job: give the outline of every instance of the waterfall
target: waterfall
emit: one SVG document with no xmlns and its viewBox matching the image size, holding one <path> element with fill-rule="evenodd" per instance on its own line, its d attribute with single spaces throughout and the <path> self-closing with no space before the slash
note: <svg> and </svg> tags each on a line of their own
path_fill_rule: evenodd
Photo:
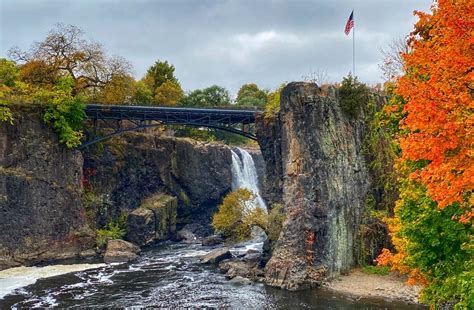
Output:
<svg viewBox="0 0 474 310">
<path fill-rule="evenodd" d="M 231 150 L 232 156 L 232 191 L 240 188 L 244 188 L 254 193 L 256 197 L 254 203 L 254 207 L 260 207 L 264 210 L 267 210 L 266 205 L 260 194 L 260 191 L 258 185 L 258 177 L 254 162 L 252 157 L 245 149 L 237 148 L 241 156 L 241 157 L 233 150 Z"/>
</svg>

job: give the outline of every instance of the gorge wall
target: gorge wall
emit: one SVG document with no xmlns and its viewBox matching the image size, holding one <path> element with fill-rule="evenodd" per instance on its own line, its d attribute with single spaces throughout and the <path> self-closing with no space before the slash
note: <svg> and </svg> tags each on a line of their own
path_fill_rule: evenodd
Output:
<svg viewBox="0 0 474 310">
<path fill-rule="evenodd" d="M 232 158 L 230 148 L 220 144 L 199 142 L 189 139 L 166 137 L 153 133 L 129 133 L 81 151 L 67 149 L 58 143 L 57 135 L 42 120 L 43 114 L 42 107 L 20 107 L 15 112 L 14 125 L 0 123 L 0 269 L 45 261 L 94 255 L 96 247 L 95 229 L 103 227 L 111 221 L 115 221 L 137 209 L 146 199 L 162 193 L 177 197 L 177 229 L 189 224 L 193 225 L 193 233 L 204 235 L 211 233 L 210 223 L 211 218 L 222 198 L 232 188 Z M 264 169 L 260 153 L 252 152 L 258 169 Z"/>
<path fill-rule="evenodd" d="M 15 120 L 13 125 L 0 123 L 0 269 L 43 260 L 74 257 L 93 245 L 93 233 L 86 224 L 86 218 L 82 203 L 82 189 L 81 185 L 83 160 L 80 152 L 67 150 L 59 144 L 56 135 L 43 123 L 41 108 L 30 107 L 15 112 Z"/>
<path fill-rule="evenodd" d="M 281 110 L 275 119 L 270 121 L 262 118 L 257 125 L 257 132 L 263 155 L 267 165 L 266 196 L 271 201 L 283 201 L 287 217 L 271 258 L 266 267 L 266 284 L 291 290 L 301 289 L 318 285 L 325 279 L 346 271 L 354 265 L 354 255 L 358 230 L 365 204 L 365 197 L 369 187 L 370 178 L 362 151 L 365 128 L 363 121 L 350 120 L 343 112 L 338 102 L 336 91 L 324 96 L 315 84 L 295 82 L 287 85 L 281 93 Z"/>
<path fill-rule="evenodd" d="M 232 178 L 231 166 L 232 162 L 230 148 L 224 145 L 199 142 L 189 139 L 180 138 L 164 137 L 150 133 L 129 133 L 95 146 L 83 152 L 84 160 L 84 169 L 86 176 L 86 190 L 95 196 L 93 209 L 97 212 L 98 226 L 104 225 L 107 219 L 117 218 L 121 212 L 128 212 L 138 207 L 142 200 L 158 192 L 172 195 L 178 198 L 178 227 L 191 223 L 203 223 L 203 234 L 210 232 L 209 222 L 223 196 L 231 190 Z"/>
</svg>

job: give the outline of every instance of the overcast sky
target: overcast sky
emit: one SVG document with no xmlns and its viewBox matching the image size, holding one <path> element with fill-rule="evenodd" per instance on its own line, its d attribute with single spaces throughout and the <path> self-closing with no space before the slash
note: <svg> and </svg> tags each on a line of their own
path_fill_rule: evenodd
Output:
<svg viewBox="0 0 474 310">
<path fill-rule="evenodd" d="M 16 45 L 25 50 L 34 42 L 44 39 L 48 31 L 58 22 L 75 25 L 83 29 L 87 38 L 102 43 L 109 54 L 124 56 L 133 65 L 135 77 L 140 78 L 156 59 L 167 60 L 176 66 L 176 75 L 185 90 L 201 88 L 216 84 L 226 87 L 234 94 L 243 83 L 256 82 L 260 87 L 273 89 L 283 82 L 299 80 L 313 71 L 326 71 L 330 82 L 339 81 L 352 70 L 352 35 L 346 36 L 343 31 L 351 9 L 355 8 L 356 73 L 363 82 L 374 83 L 381 81 L 378 65 L 381 61 L 380 49 L 388 46 L 393 39 L 403 37 L 411 31 L 416 20 L 412 13 L 414 9 L 429 11 L 431 0 L 268 0 L 87 0 L 0 0 L 1 35 L 0 40 L 0 57 L 6 57 L 8 49 Z"/>
</svg>

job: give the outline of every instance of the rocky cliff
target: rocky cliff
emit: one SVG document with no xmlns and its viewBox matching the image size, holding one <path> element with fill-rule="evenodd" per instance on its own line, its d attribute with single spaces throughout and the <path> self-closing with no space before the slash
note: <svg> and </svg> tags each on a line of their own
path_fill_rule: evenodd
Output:
<svg viewBox="0 0 474 310">
<path fill-rule="evenodd" d="M 267 166 L 266 194 L 273 201 L 283 200 L 287 218 L 272 256 L 266 267 L 266 282 L 270 285 L 292 290 L 305 288 L 317 285 L 326 278 L 348 270 L 354 263 L 354 249 L 365 198 L 369 185 L 369 176 L 362 150 L 365 128 L 363 122 L 349 119 L 342 111 L 335 92 L 330 95 L 323 95 L 315 84 L 294 82 L 286 86 L 281 93 L 281 111 L 274 121 L 259 120 L 257 134 Z"/>
<path fill-rule="evenodd" d="M 97 215 L 97 226 L 103 226 L 107 220 L 117 218 L 121 212 L 129 212 L 139 207 L 142 200 L 156 193 L 164 193 L 172 195 L 178 198 L 178 228 L 189 223 L 203 223 L 206 231 L 202 231 L 203 234 L 210 233 L 209 223 L 212 215 L 224 195 L 231 190 L 232 178 L 231 166 L 232 162 L 230 149 L 224 145 L 198 142 L 189 139 L 166 137 L 143 133 L 130 133 L 83 151 L 85 163 L 84 168 L 86 179 L 86 189 L 95 196 L 93 208 Z"/>
<path fill-rule="evenodd" d="M 182 138 L 165 137 L 152 133 L 129 133 L 81 151 L 67 149 L 59 144 L 55 133 L 42 121 L 42 108 L 24 107 L 15 112 L 15 121 L 13 125 L 0 123 L 0 269 L 23 264 L 33 264 L 41 261 L 75 257 L 82 254 L 93 255 L 95 246 L 95 228 L 101 228 L 111 221 L 117 221 L 146 203 L 148 199 L 165 194 L 173 196 L 173 208 L 165 208 L 163 212 L 134 212 L 134 216 L 140 215 L 134 223 L 131 218 L 127 226 L 147 226 L 150 230 L 137 237 L 141 244 L 173 237 L 178 229 L 189 223 L 197 235 L 211 234 L 210 220 L 223 196 L 232 189 L 232 158 L 229 146 L 212 143 L 205 143 Z M 258 161 L 257 166 L 263 169 L 263 163 L 257 151 L 252 156 Z"/>
<path fill-rule="evenodd" d="M 87 227 L 85 214 L 82 204 L 82 189 L 81 184 L 83 160 L 80 151 L 70 151 L 59 145 L 57 137 L 43 122 L 41 108 L 30 108 L 15 113 L 15 121 L 13 125 L 0 123 L 0 269 L 18 265 L 56 258 L 68 258 L 78 255 L 81 251 L 93 246 L 93 234 Z"/>
</svg>

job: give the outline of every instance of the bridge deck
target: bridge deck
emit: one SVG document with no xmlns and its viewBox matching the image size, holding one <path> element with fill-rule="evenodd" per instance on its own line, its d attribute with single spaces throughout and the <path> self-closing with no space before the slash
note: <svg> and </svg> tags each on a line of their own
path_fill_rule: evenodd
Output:
<svg viewBox="0 0 474 310">
<path fill-rule="evenodd" d="M 255 122 L 255 116 L 262 112 L 257 110 L 247 110 L 216 108 L 199 108 L 167 107 L 131 106 L 111 105 L 87 104 L 85 111 L 88 119 L 115 120 L 124 120 L 143 121 L 152 120 L 161 121 L 170 124 L 176 123 L 177 124 L 195 123 L 200 124 L 223 124 L 227 125 L 242 124 L 250 124 Z"/>
</svg>

